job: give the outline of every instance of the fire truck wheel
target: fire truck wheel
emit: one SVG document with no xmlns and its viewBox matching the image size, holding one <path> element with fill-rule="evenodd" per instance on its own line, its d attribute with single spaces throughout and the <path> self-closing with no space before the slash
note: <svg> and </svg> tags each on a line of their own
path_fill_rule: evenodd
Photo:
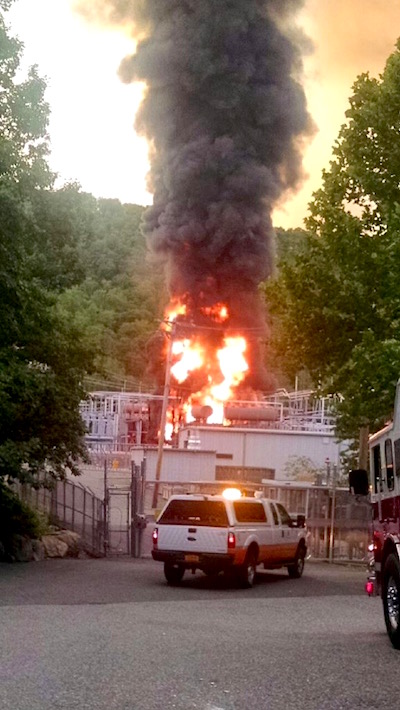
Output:
<svg viewBox="0 0 400 710">
<path fill-rule="evenodd" d="M 167 581 L 169 585 L 173 586 L 177 585 L 181 582 L 184 575 L 185 570 L 183 566 L 177 564 L 173 564 L 165 561 L 164 566 L 164 574 Z"/>
<path fill-rule="evenodd" d="M 390 554 L 387 559 L 384 567 L 382 592 L 383 600 L 384 614 L 387 631 L 392 644 L 396 649 L 400 649 L 400 565 L 396 554 Z"/>
</svg>

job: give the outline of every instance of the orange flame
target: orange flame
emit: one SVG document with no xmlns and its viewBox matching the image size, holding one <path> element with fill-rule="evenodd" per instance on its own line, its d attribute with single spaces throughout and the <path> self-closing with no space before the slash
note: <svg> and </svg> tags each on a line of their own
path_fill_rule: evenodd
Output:
<svg viewBox="0 0 400 710">
<path fill-rule="evenodd" d="M 184 382 L 192 371 L 199 369 L 204 363 L 204 355 L 201 349 L 187 339 L 176 341 L 172 344 L 172 351 L 173 355 L 180 355 L 179 359 L 171 368 L 171 373 L 179 383 Z"/>
<path fill-rule="evenodd" d="M 179 315 L 185 315 L 187 311 L 186 305 L 182 303 L 177 300 L 173 300 L 166 310 L 165 315 L 165 320 L 169 323 L 175 321 Z"/>
<path fill-rule="evenodd" d="M 229 316 L 228 309 L 226 305 L 218 303 L 213 306 L 209 307 L 205 307 L 201 309 L 202 313 L 211 318 L 217 322 L 223 322 L 227 320 Z"/>
<path fill-rule="evenodd" d="M 245 356 L 247 345 L 245 338 L 241 335 L 221 335 L 221 339 L 217 345 L 213 339 L 208 340 L 207 327 L 203 333 L 200 325 L 192 335 L 176 340 L 171 344 L 173 361 L 170 372 L 178 384 L 183 384 L 192 373 L 198 372 L 208 382 L 201 390 L 190 395 L 182 406 L 184 418 L 187 422 L 194 420 L 191 409 L 195 405 L 208 405 L 212 410 L 212 414 L 206 418 L 208 423 L 224 423 L 224 403 L 233 397 L 235 388 L 242 382 L 249 368 Z M 202 307 L 199 311 L 214 323 L 223 323 L 229 320 L 229 314 L 228 307 L 220 302 L 212 306 Z M 175 300 L 170 305 L 165 314 L 169 324 L 179 316 L 187 315 L 186 305 Z"/>
<path fill-rule="evenodd" d="M 224 337 L 224 346 L 217 351 L 216 356 L 219 363 L 219 382 L 214 382 L 213 378 L 209 378 L 209 385 L 201 391 L 191 396 L 188 401 L 190 405 L 196 404 L 207 405 L 211 407 L 213 412 L 206 420 L 211 423 L 224 423 L 224 405 L 233 395 L 233 391 L 243 380 L 248 369 L 248 365 L 245 359 L 244 354 L 246 350 L 246 342 L 244 337 L 240 336 L 232 337 Z M 193 417 L 190 409 L 186 418 L 189 421 L 193 421 Z"/>
<path fill-rule="evenodd" d="M 232 396 L 232 388 L 236 387 L 243 379 L 248 369 L 248 365 L 244 357 L 244 353 L 246 350 L 246 341 L 242 336 L 230 337 L 225 338 L 225 347 L 221 349 L 216 353 L 220 364 L 220 368 L 224 378 L 222 383 L 211 388 L 211 391 L 216 400 L 225 401 Z"/>
</svg>

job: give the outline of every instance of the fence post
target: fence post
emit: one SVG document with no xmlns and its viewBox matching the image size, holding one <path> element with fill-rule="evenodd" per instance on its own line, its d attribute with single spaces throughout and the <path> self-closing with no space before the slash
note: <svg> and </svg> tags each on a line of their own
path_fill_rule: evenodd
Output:
<svg viewBox="0 0 400 710">
<path fill-rule="evenodd" d="M 66 519 L 66 479 L 64 479 L 63 482 L 63 521 L 67 520 Z"/>
<path fill-rule="evenodd" d="M 83 509 L 82 522 L 83 534 L 85 534 L 86 526 L 86 489 L 84 489 L 83 492 Z"/>
<path fill-rule="evenodd" d="M 104 553 L 107 557 L 109 540 L 108 537 L 109 533 L 108 532 L 108 486 L 107 475 L 108 471 L 107 466 L 107 458 L 105 455 L 104 462 L 104 491 L 103 514 L 104 538 L 103 542 L 104 548 Z"/>
<path fill-rule="evenodd" d="M 144 457 L 140 465 L 140 485 L 139 508 L 139 512 L 144 515 L 145 511 L 145 487 L 146 465 L 146 457 Z M 138 555 L 140 558 L 142 551 L 142 543 L 144 528 L 140 527 L 139 534 L 139 540 Z"/>
<path fill-rule="evenodd" d="M 327 492 L 323 491 L 324 495 L 326 492 L 325 499 L 325 511 L 324 532 L 324 559 L 329 558 L 329 541 L 328 537 L 329 523 L 329 512 L 330 494 L 328 488 Z"/>
<path fill-rule="evenodd" d="M 131 464 L 131 528 L 130 532 L 131 552 L 131 556 L 135 558 L 138 557 L 136 546 L 137 546 L 137 531 L 136 522 L 138 499 L 137 482 L 138 484 L 137 473 L 137 468 L 133 461 Z"/>
<path fill-rule="evenodd" d="M 146 468 L 146 457 L 144 457 L 140 465 L 141 482 L 140 499 L 140 512 L 144 514 L 145 506 L 145 490 Z"/>
<path fill-rule="evenodd" d="M 96 537 L 96 532 L 95 527 L 97 523 L 95 516 L 96 507 L 95 506 L 95 498 L 96 497 L 92 496 L 92 532 L 91 530 L 92 536 L 91 534 L 92 540 L 92 548 L 97 551 L 96 542 L 97 542 Z"/>
<path fill-rule="evenodd" d="M 337 470 L 337 466 L 334 464 L 332 472 L 332 493 L 331 516 L 330 538 L 329 543 L 329 562 L 331 563 L 333 562 L 334 534 L 335 516 L 336 496 L 336 486 Z"/>
</svg>

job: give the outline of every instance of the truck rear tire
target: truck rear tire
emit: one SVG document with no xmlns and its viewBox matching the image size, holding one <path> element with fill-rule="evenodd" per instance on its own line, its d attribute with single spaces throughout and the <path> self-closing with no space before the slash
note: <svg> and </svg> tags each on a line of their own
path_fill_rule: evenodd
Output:
<svg viewBox="0 0 400 710">
<path fill-rule="evenodd" d="M 287 566 L 289 577 L 292 578 L 300 578 L 303 574 L 305 559 L 305 550 L 304 546 L 299 546 L 297 550 L 294 564 Z"/>
<path fill-rule="evenodd" d="M 388 635 L 392 644 L 396 649 L 400 649 L 400 565 L 397 556 L 391 553 L 388 557 L 384 566 L 382 584 L 382 594 L 385 622 Z"/>
<path fill-rule="evenodd" d="M 238 574 L 238 579 L 239 583 L 242 588 L 249 588 L 253 587 L 255 581 L 257 560 L 257 554 L 255 550 L 251 549 L 247 553 L 245 561 L 240 567 Z"/>
<path fill-rule="evenodd" d="M 172 586 L 178 585 L 182 580 L 185 571 L 184 567 L 178 564 L 174 564 L 169 562 L 164 562 L 164 574 L 168 584 Z"/>
</svg>

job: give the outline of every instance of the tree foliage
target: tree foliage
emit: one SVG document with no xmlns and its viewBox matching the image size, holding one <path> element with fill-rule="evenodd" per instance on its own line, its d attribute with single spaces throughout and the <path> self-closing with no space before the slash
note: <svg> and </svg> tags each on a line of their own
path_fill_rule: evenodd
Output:
<svg viewBox="0 0 400 710">
<path fill-rule="evenodd" d="M 309 482 L 321 484 L 324 474 L 326 477 L 326 468 L 316 465 L 309 457 L 303 456 L 292 456 L 294 455 L 288 457 L 284 469 L 285 476 L 287 479 L 301 482 Z"/>
<path fill-rule="evenodd" d="M 63 477 L 67 468 L 77 473 L 77 461 L 86 454 L 83 440 L 84 428 L 79 413 L 79 403 L 84 394 L 82 382 L 88 359 L 79 344 L 76 332 L 69 320 L 60 318 L 56 298 L 48 283 L 35 270 L 34 254 L 39 254 L 45 243 L 41 241 L 35 217 L 35 204 L 39 194 L 47 194 L 53 179 L 47 164 L 48 140 L 47 135 L 48 107 L 44 99 L 45 84 L 33 67 L 24 81 L 17 80 L 22 48 L 20 42 L 10 37 L 2 16 L 0 16 L 0 303 L 0 480 L 18 478 L 36 483 L 44 470 L 57 477 Z"/>
<path fill-rule="evenodd" d="M 308 234 L 291 257 L 281 263 L 278 275 L 267 287 L 267 297 L 274 325 L 274 356 L 285 364 L 286 371 L 292 375 L 305 367 L 322 391 L 343 394 L 338 430 L 342 436 L 350 436 L 361 426 L 379 427 L 392 412 L 396 382 L 400 374 L 400 289 L 398 283 L 400 262 L 400 43 L 377 80 L 364 73 L 355 82 L 345 124 L 340 131 L 329 170 L 324 172 L 322 186 L 314 195 L 307 224 Z"/>
<path fill-rule="evenodd" d="M 77 184 L 69 184 L 55 191 L 54 179 L 47 162 L 49 143 L 47 132 L 49 108 L 45 100 L 46 85 L 34 66 L 21 80 L 20 62 L 24 46 L 11 36 L 0 11 L 0 481 L 17 479 L 38 485 L 45 472 L 56 478 L 63 478 L 68 470 L 78 474 L 80 462 L 85 459 L 84 426 L 78 409 L 86 394 L 87 374 L 96 374 L 112 385 L 115 377 L 142 379 L 148 365 L 147 343 L 157 328 L 164 297 L 159 269 L 147 263 L 145 243 L 140 228 L 143 207 L 122 204 L 117 200 L 99 200 L 81 191 Z M 9 2 L 0 0 L 0 8 L 7 9 Z"/>
<path fill-rule="evenodd" d="M 158 329 L 166 299 L 161 270 L 157 265 L 148 262 L 145 240 L 141 231 L 141 222 L 144 208 L 136 205 L 122 204 L 117 200 L 95 199 L 91 196 L 80 192 L 76 185 L 65 188 L 74 222 L 75 242 L 75 257 L 82 273 L 75 272 L 74 282 L 59 295 L 59 304 L 65 314 L 71 316 L 81 335 L 82 340 L 94 356 L 94 365 L 90 382 L 101 384 L 97 388 L 115 387 L 125 381 L 132 388 L 143 382 L 154 384 L 154 377 L 148 372 L 150 343 L 153 335 Z"/>
<path fill-rule="evenodd" d="M 4 555 L 5 559 L 9 559 L 10 553 L 12 553 L 13 543 L 15 536 L 20 535 L 34 539 L 39 539 L 49 530 L 49 523 L 45 515 L 32 509 L 25 503 L 18 498 L 18 496 L 0 481 L 0 508 L 1 512 L 0 521 L 0 559 L 2 558 L 1 551 L 2 546 L 4 549 Z"/>
</svg>

